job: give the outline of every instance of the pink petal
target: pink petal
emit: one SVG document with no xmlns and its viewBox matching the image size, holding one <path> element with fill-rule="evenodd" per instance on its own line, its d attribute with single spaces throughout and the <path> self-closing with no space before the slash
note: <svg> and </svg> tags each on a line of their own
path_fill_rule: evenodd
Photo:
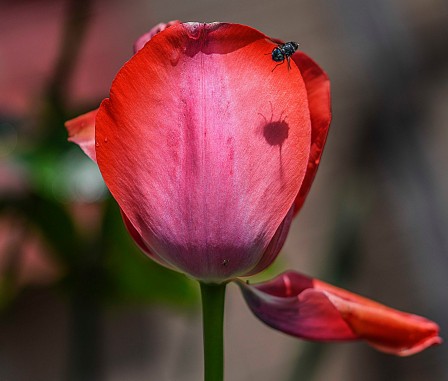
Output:
<svg viewBox="0 0 448 381">
<path fill-rule="evenodd" d="M 96 109 L 66 122 L 64 126 L 68 129 L 69 136 L 68 140 L 75 143 L 79 145 L 82 150 L 94 161 L 96 162 L 95 141 L 95 120 L 98 110 Z"/>
<path fill-rule="evenodd" d="M 321 157 L 327 136 L 331 118 L 330 83 L 326 73 L 310 58 L 302 52 L 298 52 L 292 56 L 295 63 L 296 63 L 303 77 L 307 91 L 309 104 L 312 130 L 311 143 L 311 151 L 309 159 L 307 172 L 299 193 L 295 201 L 295 214 L 300 210 L 304 202 L 312 184 L 320 162 Z"/>
<path fill-rule="evenodd" d="M 173 269 L 170 265 L 159 256 L 153 252 L 151 250 L 129 220 L 122 210 L 121 211 L 122 218 L 126 228 L 132 238 L 137 245 L 145 254 L 158 263 L 166 267 Z"/>
<path fill-rule="evenodd" d="M 248 285 L 240 281 L 238 283 L 249 306 L 254 314 L 269 326 L 294 336 L 310 340 L 327 341 L 366 340 L 368 344 L 384 352 L 402 356 L 410 355 L 421 351 L 432 345 L 440 344 L 442 340 L 438 335 L 439 331 L 438 325 L 422 317 L 395 310 L 368 299 L 320 281 L 295 272 L 289 271 L 267 282 L 254 285 Z"/>
<path fill-rule="evenodd" d="M 243 275 L 244 277 L 254 275 L 262 271 L 271 265 L 276 258 L 283 246 L 287 237 L 293 218 L 295 208 L 293 205 L 287 215 L 278 228 L 274 236 L 270 242 L 262 257 L 260 261 L 250 272 Z"/>
<path fill-rule="evenodd" d="M 306 88 L 297 67 L 293 64 L 290 71 L 285 65 L 272 71 L 275 65 L 270 56 L 274 44 L 258 31 L 241 25 L 188 23 L 174 25 L 155 35 L 119 72 L 111 88 L 110 98 L 102 102 L 96 121 L 97 158 L 99 166 L 108 187 L 138 233 L 153 252 L 178 269 L 200 279 L 211 281 L 222 281 L 249 272 L 258 265 L 296 197 L 305 174 L 311 145 L 311 127 Z"/>
</svg>

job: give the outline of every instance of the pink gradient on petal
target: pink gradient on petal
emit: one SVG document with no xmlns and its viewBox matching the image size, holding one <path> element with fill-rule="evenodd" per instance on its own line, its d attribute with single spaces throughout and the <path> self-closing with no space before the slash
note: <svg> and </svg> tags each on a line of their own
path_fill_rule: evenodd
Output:
<svg viewBox="0 0 448 381">
<path fill-rule="evenodd" d="M 430 346 L 440 344 L 443 340 L 438 336 L 439 330 L 438 325 L 425 318 L 393 309 L 361 296 L 295 272 L 289 271 L 278 276 L 272 280 L 261 284 L 249 285 L 239 281 L 238 283 L 249 306 L 254 314 L 264 322 L 274 328 L 294 336 L 310 340 L 329 341 L 365 340 L 369 344 L 380 351 L 401 356 L 406 356 L 420 352 Z"/>
<path fill-rule="evenodd" d="M 146 244 L 141 236 L 124 213 L 122 210 L 120 210 L 122 217 L 124 223 L 126 228 L 136 244 L 146 255 L 158 263 L 164 266 L 174 270 L 174 267 L 172 266 L 159 256 L 152 252 L 148 245 Z"/>
<path fill-rule="evenodd" d="M 306 339 L 319 341 L 352 340 L 357 338 L 348 325 L 340 316 L 337 310 L 325 295 L 312 289 L 312 279 L 303 279 L 290 282 L 288 277 L 281 276 L 267 282 L 256 285 L 250 285 L 237 281 L 251 310 L 258 318 L 271 327 L 291 335 Z"/>
<path fill-rule="evenodd" d="M 154 253 L 193 277 L 209 281 L 221 281 L 249 272 L 258 264 L 296 197 L 305 174 L 311 143 L 311 128 L 306 89 L 297 67 L 272 73 L 273 61 L 264 54 L 275 46 L 261 33 L 251 28 L 233 24 L 209 24 L 189 23 L 175 25 L 154 36 L 119 72 L 112 86 L 110 98 L 103 101 L 96 119 L 96 151 L 99 166 L 107 185 L 132 224 Z"/>
<path fill-rule="evenodd" d="M 271 241 L 262 257 L 260 261 L 249 273 L 243 276 L 250 276 L 258 273 L 269 267 L 276 258 L 283 246 L 287 237 L 292 221 L 294 213 L 294 205 L 288 213 L 285 218 L 280 225 Z"/>
</svg>

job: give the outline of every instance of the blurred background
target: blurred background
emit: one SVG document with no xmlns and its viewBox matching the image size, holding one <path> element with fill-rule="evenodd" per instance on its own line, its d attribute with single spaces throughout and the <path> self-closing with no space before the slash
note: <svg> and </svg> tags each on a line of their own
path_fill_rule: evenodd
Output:
<svg viewBox="0 0 448 381">
<path fill-rule="evenodd" d="M 116 72 L 131 55 L 133 41 L 157 23 L 177 19 L 185 21 L 227 21 L 248 24 L 273 37 L 295 41 L 326 70 L 332 80 L 333 122 L 319 172 L 304 208 L 296 220 L 280 258 L 262 279 L 292 268 L 362 294 L 399 309 L 423 315 L 439 323 L 445 340 L 448 320 L 448 148 L 448 3 L 444 0 L 273 0 L 189 0 L 132 0 L 128 1 L 100 0 L 2 0 L 0 10 L 0 381 L 84 381 L 121 380 L 196 381 L 202 378 L 202 345 L 198 287 L 185 277 L 155 265 L 138 251 L 124 230 L 116 204 L 111 199 L 94 164 L 75 145 L 67 142 L 63 121 L 95 108 L 106 95 Z M 443 345 L 408 358 L 398 358 L 378 353 L 363 343 L 321 344 L 303 342 L 266 328 L 250 314 L 235 286 L 229 286 L 226 315 L 226 379 L 230 381 L 307 381 L 448 380 L 448 345 Z"/>
</svg>

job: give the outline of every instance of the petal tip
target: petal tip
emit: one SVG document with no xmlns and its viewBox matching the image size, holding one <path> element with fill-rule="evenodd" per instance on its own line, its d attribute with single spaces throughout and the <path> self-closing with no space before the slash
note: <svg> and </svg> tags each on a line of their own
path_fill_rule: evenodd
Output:
<svg viewBox="0 0 448 381">
<path fill-rule="evenodd" d="M 68 141 L 78 144 L 83 151 L 94 161 L 96 162 L 95 142 L 95 121 L 98 109 L 96 109 L 91 111 L 65 122 L 65 126 L 67 130 L 68 134 Z"/>
</svg>

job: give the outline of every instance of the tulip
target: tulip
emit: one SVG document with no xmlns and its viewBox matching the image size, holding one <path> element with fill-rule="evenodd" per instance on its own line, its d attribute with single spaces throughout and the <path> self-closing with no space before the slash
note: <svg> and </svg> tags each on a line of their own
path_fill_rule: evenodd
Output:
<svg viewBox="0 0 448 381">
<path fill-rule="evenodd" d="M 206 380 L 222 380 L 222 327 L 222 313 L 226 282 L 236 280 L 253 312 L 263 321 L 277 329 L 302 338 L 317 340 L 346 340 L 363 339 L 380 350 L 401 355 L 411 354 L 440 342 L 437 325 L 424 319 L 398 312 L 331 286 L 290 272 L 263 285 L 249 285 L 235 279 L 256 274 L 269 266 L 278 254 L 286 238 L 292 219 L 303 205 L 317 170 L 331 119 L 329 81 L 322 69 L 304 53 L 297 51 L 291 57 L 291 61 L 277 67 L 270 54 L 282 42 L 244 25 L 220 23 L 207 24 L 173 22 L 158 25 L 134 43 L 135 54 L 121 69 L 113 82 L 109 96 L 98 109 L 67 122 L 69 139 L 79 145 L 91 159 L 97 162 L 106 184 L 120 207 L 125 226 L 143 252 L 162 265 L 181 272 L 200 281 L 203 301 Z"/>
<path fill-rule="evenodd" d="M 149 256 L 160 263 L 203 281 L 218 283 L 259 272 L 274 260 L 284 242 L 292 217 L 302 202 L 314 175 L 327 132 L 330 117 L 328 81 L 319 68 L 301 52 L 297 58 L 303 68 L 302 76 L 297 66 L 290 69 L 271 71 L 276 66 L 269 55 L 275 45 L 266 36 L 249 27 L 229 24 L 191 24 L 174 24 L 157 35 L 148 34 L 150 39 L 119 72 L 112 86 L 109 98 L 103 101 L 98 111 L 89 113 L 67 124 L 72 140 L 76 142 L 97 162 L 108 187 L 121 208 L 126 225 L 135 239 Z M 317 73 L 321 78 L 304 79 L 308 71 Z M 142 46 L 141 39 L 135 44 L 137 49 Z M 319 120 L 313 127 L 311 117 Z"/>
</svg>

